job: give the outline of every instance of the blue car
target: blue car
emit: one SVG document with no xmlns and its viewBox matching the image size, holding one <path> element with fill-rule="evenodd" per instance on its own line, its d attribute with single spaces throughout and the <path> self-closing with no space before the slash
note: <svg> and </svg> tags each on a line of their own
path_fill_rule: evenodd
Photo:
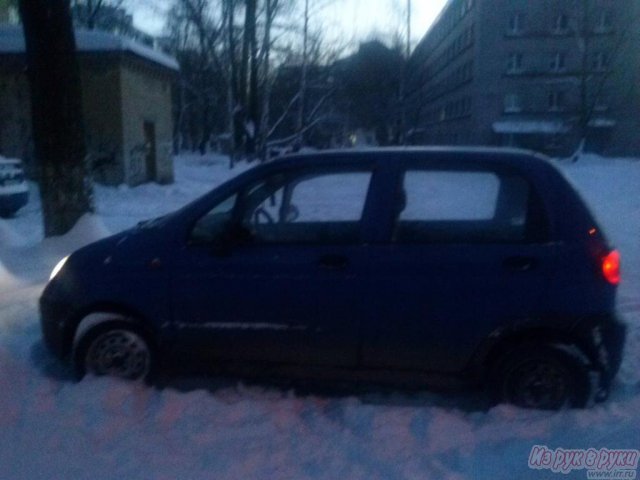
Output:
<svg viewBox="0 0 640 480">
<path fill-rule="evenodd" d="M 614 311 L 616 287 L 620 280 L 620 259 L 582 200 L 560 172 L 546 158 L 525 151 L 494 149 L 423 148 L 337 151 L 292 156 L 255 167 L 177 211 L 78 250 L 58 264 L 39 301 L 45 345 L 60 358 L 68 358 L 80 374 L 111 375 L 129 379 L 148 379 L 160 362 L 181 361 L 188 356 L 219 365 L 230 363 L 269 366 L 307 375 L 320 371 L 347 377 L 373 379 L 388 376 L 424 385 L 463 384 L 486 387 L 494 400 L 532 408 L 582 407 L 592 400 L 604 400 L 621 361 L 625 329 Z"/>
</svg>

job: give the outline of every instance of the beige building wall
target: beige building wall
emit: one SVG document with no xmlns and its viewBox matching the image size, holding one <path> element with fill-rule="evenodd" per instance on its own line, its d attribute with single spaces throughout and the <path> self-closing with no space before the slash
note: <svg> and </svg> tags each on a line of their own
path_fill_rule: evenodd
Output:
<svg viewBox="0 0 640 480">
<path fill-rule="evenodd" d="M 93 65 L 82 68 L 83 108 L 87 145 L 93 167 L 94 178 L 101 183 L 110 184 L 120 184 L 126 180 L 125 170 L 123 166 L 124 151 L 123 146 L 122 97 L 120 74 L 121 67 L 112 62 L 101 64 L 92 62 Z"/>
<path fill-rule="evenodd" d="M 0 154 L 4 156 L 24 159 L 27 163 L 27 167 L 32 174 L 28 161 L 33 155 L 33 149 L 31 141 L 30 95 L 28 83 L 24 74 L 13 71 L 0 71 L 0 110 Z"/>
<path fill-rule="evenodd" d="M 83 101 L 83 111 L 88 153 L 90 157 L 94 179 L 101 183 L 113 185 L 124 183 L 135 185 L 150 181 L 170 184 L 174 178 L 172 155 L 172 108 L 171 91 L 172 73 L 166 69 L 154 66 L 144 61 L 116 54 L 102 57 L 86 56 L 80 60 Z M 29 87 L 23 63 L 20 59 L 13 61 L 5 59 L 0 64 L 0 154 L 9 157 L 21 158 L 25 163 L 28 175 L 33 179 L 37 175 L 33 152 Z"/>
<path fill-rule="evenodd" d="M 153 75 L 146 71 L 142 71 L 135 62 L 126 62 L 121 69 L 122 111 L 124 163 L 127 174 L 126 183 L 133 185 L 153 180 L 162 183 L 171 183 L 174 177 L 172 158 L 172 112 L 170 79 L 165 75 Z M 155 154 L 156 160 L 152 165 L 147 159 Z"/>
</svg>

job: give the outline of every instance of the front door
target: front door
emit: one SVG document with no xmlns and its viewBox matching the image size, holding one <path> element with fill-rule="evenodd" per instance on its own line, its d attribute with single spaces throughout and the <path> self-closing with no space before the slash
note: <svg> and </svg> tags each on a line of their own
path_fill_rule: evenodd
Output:
<svg viewBox="0 0 640 480">
<path fill-rule="evenodd" d="M 304 169 L 271 174 L 266 178 L 251 182 L 215 205 L 195 223 L 187 243 L 176 261 L 174 273 L 174 316 L 182 340 L 200 351 L 221 358 L 326 365 L 355 365 L 357 358 L 357 340 L 358 324 L 368 306 L 366 270 L 368 265 L 368 251 L 365 245 L 366 236 L 367 198 L 373 176 L 371 169 L 341 167 L 337 169 Z"/>
</svg>

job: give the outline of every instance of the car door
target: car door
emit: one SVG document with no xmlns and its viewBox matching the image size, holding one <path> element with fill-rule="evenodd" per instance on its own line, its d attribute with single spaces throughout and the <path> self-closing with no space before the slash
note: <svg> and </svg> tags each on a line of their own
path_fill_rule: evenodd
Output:
<svg viewBox="0 0 640 480">
<path fill-rule="evenodd" d="M 386 242 L 372 247 L 371 282 L 375 295 L 377 319 L 363 331 L 362 363 L 371 367 L 417 368 L 442 372 L 456 372 L 464 368 L 475 350 L 492 332 L 515 321 L 526 321 L 541 313 L 547 283 L 554 270 L 555 245 L 547 241 L 546 221 L 534 188 L 521 174 L 507 170 L 492 170 L 475 165 L 458 167 L 454 163 L 430 168 L 418 164 L 399 167 L 392 224 Z"/>
<path fill-rule="evenodd" d="M 304 167 L 271 172 L 263 178 L 250 182 L 211 207 L 210 211 L 196 222 L 174 265 L 173 306 L 180 341 L 199 352 L 222 358 L 325 365 L 355 365 L 357 358 L 358 324 L 368 306 L 366 300 L 367 236 L 368 200 L 375 181 L 373 165 L 350 165 L 343 163 L 332 167 Z"/>
</svg>

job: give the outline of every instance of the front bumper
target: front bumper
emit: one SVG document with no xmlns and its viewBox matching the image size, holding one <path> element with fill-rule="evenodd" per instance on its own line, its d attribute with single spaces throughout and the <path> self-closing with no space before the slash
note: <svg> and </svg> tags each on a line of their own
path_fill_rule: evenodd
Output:
<svg viewBox="0 0 640 480">
<path fill-rule="evenodd" d="M 72 340 L 71 335 L 72 331 L 69 324 L 69 315 L 71 311 L 70 305 L 47 298 L 43 295 L 40 299 L 40 320 L 44 343 L 49 350 L 57 357 L 61 359 L 65 358 L 70 352 Z"/>
</svg>

